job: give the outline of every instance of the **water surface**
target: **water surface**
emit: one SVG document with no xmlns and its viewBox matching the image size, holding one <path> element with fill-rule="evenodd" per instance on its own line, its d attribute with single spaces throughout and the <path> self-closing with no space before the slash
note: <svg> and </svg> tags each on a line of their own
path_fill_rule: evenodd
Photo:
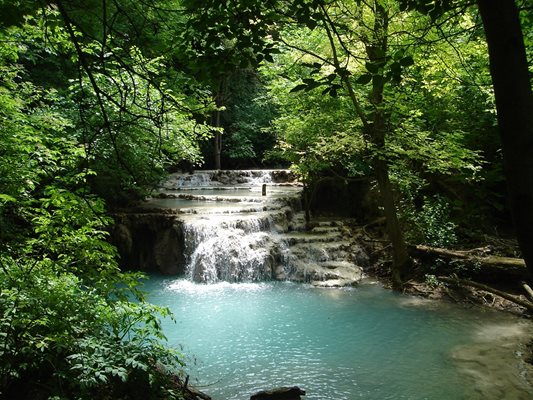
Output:
<svg viewBox="0 0 533 400">
<path fill-rule="evenodd" d="M 306 399 L 377 399 L 530 399 L 533 394 L 524 377 L 527 372 L 517 352 L 523 336 L 530 328 L 527 323 L 508 316 L 480 310 L 471 310 L 395 294 L 374 284 L 365 284 L 353 289 L 319 289 L 304 285 L 286 283 L 196 284 L 183 280 L 153 276 L 146 285 L 151 302 L 169 307 L 175 313 L 176 323 L 165 321 L 164 328 L 171 345 L 181 346 L 188 357 L 188 372 L 196 385 L 215 399 L 247 399 L 256 391 L 273 387 L 298 385 L 307 391 Z"/>
</svg>

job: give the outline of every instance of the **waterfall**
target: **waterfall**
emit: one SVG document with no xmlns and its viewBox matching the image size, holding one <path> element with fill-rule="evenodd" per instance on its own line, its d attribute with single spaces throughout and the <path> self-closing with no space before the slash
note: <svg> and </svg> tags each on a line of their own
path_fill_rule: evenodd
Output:
<svg viewBox="0 0 533 400">
<path fill-rule="evenodd" d="M 288 170 L 248 170 L 244 171 L 200 171 L 189 174 L 172 174 L 161 185 L 161 190 L 141 207 L 144 212 L 131 214 L 129 246 L 122 246 L 122 257 L 131 265 L 137 263 L 142 269 L 155 269 L 168 274 L 179 274 L 194 282 L 213 283 L 220 281 L 245 282 L 271 280 L 290 280 L 311 283 L 318 286 L 345 286 L 357 283 L 362 277 L 361 266 L 369 260 L 362 248 L 351 240 L 350 233 L 342 221 L 328 219 L 314 221 L 314 227 L 309 231 L 301 207 L 301 186 Z M 119 230 L 123 237 L 127 237 L 126 221 Z"/>
<path fill-rule="evenodd" d="M 232 282 L 241 281 L 257 281 L 271 279 L 274 260 L 273 251 L 275 232 L 269 217 L 255 217 L 230 221 L 223 218 L 218 220 L 214 218 L 185 223 L 184 229 L 186 248 L 187 272 L 188 278 L 194 281 L 212 283 L 220 280 Z"/>
<path fill-rule="evenodd" d="M 184 271 L 188 279 L 197 282 L 213 283 L 220 281 L 238 282 L 245 281 L 260 281 L 272 279 L 281 262 L 280 257 L 285 241 L 280 238 L 280 234 L 287 230 L 290 213 L 295 203 L 299 203 L 301 188 L 294 180 L 293 175 L 286 171 L 266 170 L 225 171 L 198 171 L 191 174 L 172 174 L 163 184 L 159 196 L 165 199 L 165 206 L 172 206 L 173 202 L 182 222 L 185 266 Z M 263 185 L 267 185 L 265 196 L 262 192 Z"/>
</svg>

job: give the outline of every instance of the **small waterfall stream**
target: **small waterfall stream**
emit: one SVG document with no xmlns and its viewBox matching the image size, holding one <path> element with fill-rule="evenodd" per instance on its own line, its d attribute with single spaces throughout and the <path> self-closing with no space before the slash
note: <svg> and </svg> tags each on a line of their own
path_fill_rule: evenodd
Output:
<svg viewBox="0 0 533 400">
<path fill-rule="evenodd" d="M 225 218 L 214 227 L 212 219 L 202 219 L 186 222 L 184 229 L 186 246 L 187 274 L 188 278 L 196 282 L 204 282 L 213 283 L 219 281 L 259 281 L 271 278 L 271 270 L 273 262 L 273 251 L 275 231 L 268 217 L 261 218 L 257 217 L 246 219 L 233 219 Z"/>
</svg>

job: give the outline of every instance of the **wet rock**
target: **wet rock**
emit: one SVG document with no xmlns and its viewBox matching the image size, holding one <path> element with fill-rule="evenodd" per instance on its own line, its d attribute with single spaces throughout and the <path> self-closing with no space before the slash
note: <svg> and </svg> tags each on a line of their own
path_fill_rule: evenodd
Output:
<svg viewBox="0 0 533 400">
<path fill-rule="evenodd" d="M 352 286 L 357 284 L 363 279 L 363 273 L 361 268 L 351 263 L 343 261 L 330 262 L 326 263 L 310 263 L 300 260 L 294 263 L 295 268 L 290 275 L 291 280 L 304 282 L 308 282 L 315 286 L 335 287 L 348 286 Z"/>
<path fill-rule="evenodd" d="M 359 281 L 355 281 L 346 279 L 329 279 L 331 280 L 319 281 L 312 281 L 311 284 L 312 285 L 316 287 L 327 288 L 333 288 L 344 287 L 353 286 L 359 283 Z"/>
<path fill-rule="evenodd" d="M 276 170 L 272 172 L 272 181 L 276 183 L 288 183 L 295 182 L 297 179 L 296 175 L 293 172 L 289 170 Z"/>
<path fill-rule="evenodd" d="M 173 214 L 148 212 L 144 213 L 135 213 L 115 215 L 117 223 L 111 237 L 112 243 L 116 245 L 120 256 L 121 267 L 145 271 L 156 271 L 166 274 L 175 275 L 184 273 L 185 263 L 183 252 L 184 247 L 182 225 Z"/>
<path fill-rule="evenodd" d="M 283 387 L 277 388 L 270 390 L 264 391 L 260 391 L 250 397 L 250 400 L 300 400 L 301 396 L 305 396 L 306 392 L 295 385 L 294 387 Z"/>
<path fill-rule="evenodd" d="M 111 237 L 118 250 L 119 254 L 124 255 L 131 254 L 133 245 L 133 241 L 131 232 L 127 225 L 120 223 L 115 225 L 111 235 Z"/>
<path fill-rule="evenodd" d="M 285 240 L 291 245 L 302 243 L 316 243 L 333 242 L 337 241 L 342 240 L 342 235 L 338 232 L 330 233 L 316 233 L 298 232 L 294 232 L 288 234 L 284 236 Z"/>
<path fill-rule="evenodd" d="M 334 226 L 318 226 L 313 228 L 312 228 L 311 232 L 313 233 L 320 234 L 329 234 L 333 233 L 335 234 L 339 233 L 339 228 Z"/>
</svg>

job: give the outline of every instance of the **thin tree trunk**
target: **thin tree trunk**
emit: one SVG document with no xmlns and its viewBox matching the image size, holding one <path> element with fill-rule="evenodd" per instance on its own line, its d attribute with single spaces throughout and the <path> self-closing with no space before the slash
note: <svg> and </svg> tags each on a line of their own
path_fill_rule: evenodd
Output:
<svg viewBox="0 0 533 400">
<path fill-rule="evenodd" d="M 513 0 L 477 0 L 484 27 L 489 51 L 491 76 L 493 81 L 506 177 L 509 195 L 509 203 L 518 241 L 531 279 L 533 275 L 533 96 L 531 88 L 526 54 L 517 6 Z"/>
<path fill-rule="evenodd" d="M 384 80 L 382 75 L 377 74 L 373 76 L 370 100 L 374 108 L 372 121 L 368 118 L 358 100 L 348 75 L 342 72 L 341 78 L 346 88 L 357 115 L 363 124 L 363 135 L 372 141 L 376 151 L 372 164 L 375 177 L 377 181 L 386 220 L 386 224 L 388 238 L 391 243 L 393 252 L 392 279 L 394 289 L 401 289 L 412 262 L 408 253 L 403 232 L 400 226 L 395 203 L 393 187 L 390 181 L 388 163 L 380 155 L 385 146 L 385 137 L 388 131 L 388 118 L 383 107 Z M 374 25 L 370 40 L 364 43 L 370 63 L 383 61 L 384 56 L 387 52 L 388 22 L 388 13 L 378 0 L 374 0 Z M 333 35 L 334 29 L 333 24 L 328 15 L 326 8 L 322 5 L 322 10 L 326 18 L 324 24 L 332 52 L 334 65 L 338 71 L 342 71 Z"/>
<path fill-rule="evenodd" d="M 214 134 L 213 141 L 213 154 L 214 166 L 215 170 L 221 170 L 221 163 L 222 141 L 222 132 L 217 130 Z M 221 126 L 221 114 L 220 110 L 213 111 L 212 120 L 212 125 L 218 128 L 222 127 Z M 216 103 L 219 108 L 219 102 L 218 98 L 219 94 L 217 94 L 217 98 Z"/>
<path fill-rule="evenodd" d="M 221 113 L 220 108 L 224 106 L 225 100 L 226 77 L 222 76 L 220 79 L 216 92 L 215 97 L 215 102 L 217 109 L 213 112 L 212 117 L 212 125 L 218 128 L 222 128 L 221 117 Z M 213 142 L 213 154 L 214 166 L 217 171 L 221 169 L 222 137 L 222 132 L 217 130 L 214 135 Z"/>
<path fill-rule="evenodd" d="M 401 289 L 411 263 L 404 237 L 397 214 L 392 185 L 389 176 L 389 170 L 387 162 L 380 153 L 385 147 L 385 139 L 388 129 L 388 120 L 383 105 L 384 79 L 383 75 L 375 74 L 372 79 L 372 91 L 369 98 L 374 108 L 374 115 L 373 122 L 367 126 L 366 130 L 377 151 L 372 163 L 381 196 L 382 203 L 386 219 L 386 225 L 388 237 L 392 244 L 393 254 L 392 283 L 396 289 Z M 386 10 L 377 0 L 375 6 L 375 16 L 372 43 L 366 47 L 368 57 L 371 63 L 381 63 L 388 49 L 387 37 L 388 33 L 388 14 Z"/>
<path fill-rule="evenodd" d="M 220 131 L 216 131 L 213 139 L 214 161 L 215 169 L 220 171 L 221 167 L 221 163 L 222 141 L 222 134 Z M 214 126 L 220 127 L 220 111 L 215 111 L 216 115 L 215 119 Z"/>
</svg>

